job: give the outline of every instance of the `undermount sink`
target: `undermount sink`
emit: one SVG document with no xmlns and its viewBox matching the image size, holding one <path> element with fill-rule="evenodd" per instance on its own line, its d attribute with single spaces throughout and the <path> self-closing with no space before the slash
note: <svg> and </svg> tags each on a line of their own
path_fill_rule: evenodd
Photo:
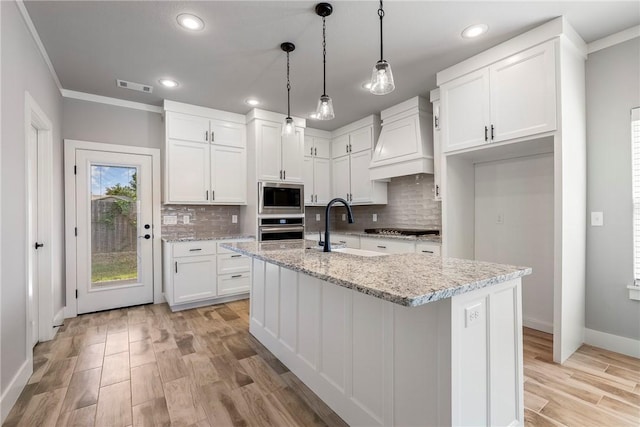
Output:
<svg viewBox="0 0 640 427">
<path fill-rule="evenodd" d="M 384 256 L 387 255 L 386 253 L 352 248 L 348 248 L 340 248 L 332 249 L 332 252 L 344 253 L 357 256 L 368 257 Z"/>
</svg>

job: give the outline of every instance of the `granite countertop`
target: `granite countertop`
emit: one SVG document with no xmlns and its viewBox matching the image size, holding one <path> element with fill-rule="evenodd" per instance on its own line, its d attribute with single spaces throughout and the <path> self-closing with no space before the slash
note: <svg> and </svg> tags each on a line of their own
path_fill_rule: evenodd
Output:
<svg viewBox="0 0 640 427">
<path fill-rule="evenodd" d="M 531 274 L 530 268 L 451 258 L 445 258 L 421 253 L 397 254 L 369 257 L 359 256 L 336 252 L 326 253 L 309 247 L 317 243 L 309 240 L 291 240 L 265 243 L 253 242 L 223 244 L 228 249 L 345 287 L 404 306 L 417 306 Z"/>
<path fill-rule="evenodd" d="M 339 230 L 335 230 L 330 233 L 335 234 L 350 235 L 369 238 L 392 239 L 400 240 L 417 241 L 417 242 L 424 241 L 428 242 L 441 243 L 441 235 L 429 235 L 413 236 L 398 235 L 376 234 L 369 234 L 362 231 Z"/>
<path fill-rule="evenodd" d="M 255 239 L 255 236 L 247 235 L 217 235 L 210 233 L 196 233 L 182 234 L 179 233 L 175 234 L 162 235 L 162 240 L 166 242 L 184 242 L 195 241 L 218 240 L 246 239 Z"/>
</svg>

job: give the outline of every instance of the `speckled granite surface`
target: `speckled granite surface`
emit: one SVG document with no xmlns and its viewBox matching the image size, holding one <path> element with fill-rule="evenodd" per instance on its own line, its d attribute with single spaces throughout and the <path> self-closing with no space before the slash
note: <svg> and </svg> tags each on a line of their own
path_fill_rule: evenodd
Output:
<svg viewBox="0 0 640 427">
<path fill-rule="evenodd" d="M 332 231 L 332 235 L 336 234 L 347 235 L 369 238 L 387 239 L 400 240 L 404 240 L 421 242 L 421 241 L 437 243 L 441 243 L 441 236 L 432 235 L 412 236 L 395 235 L 373 234 L 368 234 L 363 231 L 353 231 L 336 230 Z M 318 234 L 316 233 L 306 233 L 307 238 L 312 238 Z"/>
<path fill-rule="evenodd" d="M 163 235 L 162 240 L 168 242 L 183 242 L 194 241 L 217 240 L 247 239 L 255 239 L 255 236 L 245 235 L 217 235 L 210 233 L 201 233 L 177 234 Z"/>
<path fill-rule="evenodd" d="M 225 244 L 224 247 L 246 255 L 321 279 L 348 288 L 405 306 L 417 306 L 531 274 L 531 268 L 435 256 L 421 253 L 364 257 L 335 252 L 327 253 L 307 248 L 317 243 L 310 241 L 296 240 L 264 243 L 254 242 Z"/>
</svg>

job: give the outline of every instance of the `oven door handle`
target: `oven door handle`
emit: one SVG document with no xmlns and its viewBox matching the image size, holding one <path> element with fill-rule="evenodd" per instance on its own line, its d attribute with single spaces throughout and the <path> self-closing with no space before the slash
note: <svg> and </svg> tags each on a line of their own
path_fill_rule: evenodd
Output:
<svg viewBox="0 0 640 427">
<path fill-rule="evenodd" d="M 290 227 L 260 227 L 260 233 L 266 234 L 270 233 L 287 232 L 299 232 L 304 231 L 304 227 L 300 226 L 294 226 Z"/>
</svg>

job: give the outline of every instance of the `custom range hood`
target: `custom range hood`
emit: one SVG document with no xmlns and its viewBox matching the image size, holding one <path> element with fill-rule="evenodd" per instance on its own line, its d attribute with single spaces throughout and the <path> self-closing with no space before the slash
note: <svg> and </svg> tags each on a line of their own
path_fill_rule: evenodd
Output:
<svg viewBox="0 0 640 427">
<path fill-rule="evenodd" d="M 420 97 L 415 97 L 381 112 L 382 124 L 382 129 L 373 154 L 369 169 L 371 180 L 379 180 L 421 173 L 434 174 L 433 135 L 430 113 L 428 111 L 428 100 Z"/>
</svg>

